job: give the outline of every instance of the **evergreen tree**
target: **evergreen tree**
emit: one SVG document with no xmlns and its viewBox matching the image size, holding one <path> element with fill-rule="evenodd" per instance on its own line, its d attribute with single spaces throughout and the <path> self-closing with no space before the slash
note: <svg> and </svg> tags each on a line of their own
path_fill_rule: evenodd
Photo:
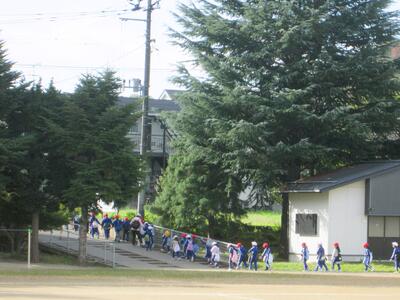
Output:
<svg viewBox="0 0 400 300">
<path fill-rule="evenodd" d="M 57 145 L 58 150 L 53 153 L 54 157 L 58 157 L 59 177 L 63 177 L 65 181 L 62 190 L 62 196 L 70 208 L 80 207 L 82 212 L 79 243 L 79 261 L 84 264 L 86 260 L 86 245 L 88 210 L 97 206 L 97 202 L 100 198 L 106 202 L 114 201 L 117 206 L 130 198 L 138 189 L 138 183 L 141 178 L 139 158 L 133 154 L 133 146 L 131 142 L 126 136 L 129 130 L 137 120 L 138 116 L 131 105 L 121 107 L 117 105 L 119 85 L 117 80 L 112 72 L 108 71 L 98 76 L 87 75 L 82 78 L 74 93 L 66 102 L 62 109 L 63 121 L 59 124 L 53 123 L 51 137 Z"/>
<path fill-rule="evenodd" d="M 56 107 L 51 88 L 46 93 L 39 84 L 33 84 L 29 89 L 29 84 L 21 82 L 17 84 L 18 74 L 11 71 L 11 63 L 4 61 L 4 51 L 1 56 L 3 73 L 0 78 L 2 89 L 0 93 L 0 118 L 2 125 L 0 129 L 1 148 L 0 153 L 1 164 L 0 175 L 3 183 L 1 187 L 3 199 L 0 199 L 0 225 L 9 228 L 15 228 L 20 229 L 32 225 L 32 262 L 39 262 L 39 246 L 38 242 L 39 222 L 39 215 L 45 215 L 47 221 L 43 223 L 41 228 L 48 226 L 50 221 L 48 216 L 53 216 L 58 210 L 59 200 L 49 193 L 48 188 L 50 176 L 47 162 L 47 158 L 49 142 L 47 138 L 46 124 L 45 119 L 50 117 L 52 109 Z M 16 246 L 18 243 L 10 243 Z"/>
<path fill-rule="evenodd" d="M 225 227 L 233 218 L 237 218 L 244 213 L 238 196 L 242 189 L 241 179 L 231 174 L 226 174 L 218 163 L 214 164 L 209 162 L 206 157 L 207 149 L 200 149 L 191 145 L 177 142 L 174 146 L 175 151 L 169 160 L 168 167 L 161 178 L 160 185 L 161 189 L 152 208 L 161 218 L 162 224 L 171 228 L 175 228 L 190 231 L 196 231 L 200 233 L 207 234 L 216 238 L 222 238 L 221 233 L 221 228 Z"/>
<path fill-rule="evenodd" d="M 399 32 L 397 13 L 388 11 L 389 0 L 267 0 L 199 0 L 197 5 L 181 5 L 181 12 L 176 17 L 184 29 L 173 33 L 176 43 L 192 54 L 207 75 L 204 79 L 196 79 L 183 69 L 177 81 L 189 90 L 181 99 L 182 110 L 177 118 L 175 127 L 181 138 L 191 142 L 192 147 L 206 147 L 209 162 L 218 161 L 226 173 L 238 175 L 250 185 L 266 182 L 272 186 L 325 170 L 367 159 L 392 158 L 399 156 L 399 102 L 396 98 L 399 91 L 399 81 L 396 76 L 399 70 L 399 61 L 391 59 L 387 54 L 387 49 L 395 44 L 395 37 Z M 282 252 L 287 254 L 287 224 L 288 198 L 284 194 L 282 218 Z"/>
</svg>

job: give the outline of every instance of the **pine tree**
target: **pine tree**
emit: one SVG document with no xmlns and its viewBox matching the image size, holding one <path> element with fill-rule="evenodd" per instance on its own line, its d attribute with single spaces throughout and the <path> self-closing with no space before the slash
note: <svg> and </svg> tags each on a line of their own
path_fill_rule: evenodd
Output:
<svg viewBox="0 0 400 300">
<path fill-rule="evenodd" d="M 199 149 L 183 142 L 180 144 L 176 143 L 174 146 L 175 151 L 169 160 L 168 166 L 160 181 L 161 190 L 158 191 L 158 195 L 155 202 L 150 208 L 160 216 L 162 224 L 171 228 L 175 228 L 186 231 L 196 232 L 209 235 L 215 238 L 222 238 L 221 234 L 225 231 L 220 230 L 230 222 L 232 218 L 238 218 L 244 213 L 239 198 L 239 194 L 242 190 L 241 179 L 231 174 L 226 174 L 221 166 L 217 163 L 210 163 L 206 157 L 207 149 Z"/>
<path fill-rule="evenodd" d="M 117 105 L 119 85 L 118 80 L 114 77 L 114 73 L 108 71 L 98 76 L 87 75 L 82 78 L 73 95 L 66 102 L 62 109 L 63 122 L 53 124 L 51 136 L 58 146 L 54 156 L 59 158 L 58 164 L 60 177 L 64 177 L 64 186 L 62 190 L 62 196 L 69 208 L 80 207 L 82 212 L 79 243 L 79 263 L 86 263 L 86 245 L 88 210 L 96 208 L 98 199 L 108 202 L 114 201 L 117 206 L 128 200 L 138 189 L 138 185 L 141 178 L 140 168 L 141 164 L 138 157 L 133 155 L 133 145 L 126 136 L 129 130 L 137 120 L 138 116 L 135 112 L 134 107 L 130 105 L 121 107 Z"/>
<path fill-rule="evenodd" d="M 390 0 L 305 0 L 301 1 L 285 0 L 199 0 L 197 5 L 181 5 L 181 12 L 176 17 L 184 29 L 173 33 L 176 43 L 192 54 L 208 76 L 200 80 L 193 77 L 183 69 L 177 81 L 189 90 L 182 99 L 182 110 L 176 121 L 177 132 L 196 147 L 207 147 L 210 161 L 218 160 L 227 173 L 239 175 L 249 185 L 267 181 L 272 186 L 329 169 L 363 160 L 398 157 L 399 135 L 399 103 L 397 96 L 400 87 L 398 78 L 399 61 L 391 59 L 387 54 L 388 47 L 394 46 L 399 29 L 396 19 L 399 13 L 387 11 Z M 286 195 L 283 202 L 282 225 L 282 252 L 287 254 L 287 222 L 288 200 Z"/>
<path fill-rule="evenodd" d="M 17 82 L 18 74 L 11 71 L 11 63 L 4 61 L 4 51 L 1 56 L 3 73 L 0 77 L 2 87 L 0 101 L 1 121 L 0 138 L 2 142 L 0 147 L 1 165 L 0 175 L 3 181 L 0 203 L 0 214 L 1 226 L 20 229 L 32 225 L 32 262 L 39 262 L 39 245 L 38 241 L 39 225 L 39 215 L 46 216 L 47 221 L 43 223 L 41 229 L 49 225 L 49 216 L 53 216 L 58 211 L 60 199 L 51 194 L 48 189 L 50 177 L 47 161 L 47 156 L 50 144 L 47 138 L 46 119 L 50 117 L 56 106 L 56 99 L 50 91 L 44 91 L 40 84 L 32 84 L 21 82 Z"/>
</svg>

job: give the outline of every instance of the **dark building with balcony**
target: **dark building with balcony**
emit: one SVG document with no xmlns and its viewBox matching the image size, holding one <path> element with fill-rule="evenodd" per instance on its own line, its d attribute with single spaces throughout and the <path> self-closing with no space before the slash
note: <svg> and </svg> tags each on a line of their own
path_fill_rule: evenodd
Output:
<svg viewBox="0 0 400 300">
<path fill-rule="evenodd" d="M 150 173 L 149 184 L 146 190 L 146 196 L 147 202 L 155 197 L 155 187 L 162 170 L 166 167 L 171 150 L 170 144 L 174 134 L 164 121 L 160 117 L 161 113 L 166 112 L 175 112 L 179 111 L 179 107 L 176 101 L 174 100 L 176 95 L 182 91 L 174 90 L 165 90 L 159 99 L 149 99 L 149 119 L 151 120 L 150 149 L 148 155 L 151 172 Z M 128 133 L 128 137 L 133 141 L 134 145 L 133 152 L 139 156 L 140 141 L 141 139 L 141 119 L 140 117 L 136 124 L 132 127 Z M 139 105 L 141 102 L 141 98 L 120 97 L 120 104 L 124 105 L 137 102 Z M 136 197 L 135 196 L 132 205 L 135 208 Z"/>
</svg>

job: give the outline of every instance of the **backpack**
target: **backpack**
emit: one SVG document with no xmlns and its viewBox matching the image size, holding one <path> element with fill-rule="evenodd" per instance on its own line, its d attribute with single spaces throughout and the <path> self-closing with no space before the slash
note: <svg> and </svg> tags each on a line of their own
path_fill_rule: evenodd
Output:
<svg viewBox="0 0 400 300">
<path fill-rule="evenodd" d="M 273 254 L 271 253 L 268 257 L 268 262 L 271 266 L 273 262 Z"/>
<path fill-rule="evenodd" d="M 131 223 L 131 228 L 135 230 L 139 229 L 140 225 L 140 222 L 137 220 L 133 220 Z"/>
</svg>

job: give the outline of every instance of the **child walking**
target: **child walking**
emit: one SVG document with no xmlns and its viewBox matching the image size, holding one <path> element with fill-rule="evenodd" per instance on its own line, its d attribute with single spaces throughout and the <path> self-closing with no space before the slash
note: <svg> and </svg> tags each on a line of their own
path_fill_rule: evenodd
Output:
<svg viewBox="0 0 400 300">
<path fill-rule="evenodd" d="M 341 272 L 341 263 L 342 259 L 340 247 L 338 242 L 335 242 L 333 245 L 334 249 L 333 250 L 331 261 L 332 261 L 332 266 L 331 268 L 333 272 L 335 269 L 335 265 L 337 265 L 338 271 L 339 272 Z"/>
<path fill-rule="evenodd" d="M 309 258 L 309 251 L 307 246 L 305 242 L 302 243 L 301 257 L 303 262 L 304 270 L 305 271 L 309 271 L 309 268 L 307 262 Z"/>
<path fill-rule="evenodd" d="M 98 219 L 96 217 L 96 213 L 94 212 L 92 212 L 90 217 L 89 220 L 90 234 L 92 239 L 93 239 L 95 235 L 96 235 L 99 240 L 99 229 L 100 223 Z"/>
<path fill-rule="evenodd" d="M 251 244 L 252 246 L 249 250 L 248 255 L 249 253 L 249 270 L 253 270 L 253 266 L 254 268 L 254 270 L 257 271 L 257 265 L 258 253 L 257 242 L 253 241 Z"/>
<path fill-rule="evenodd" d="M 228 254 L 228 268 L 229 272 L 231 270 L 237 266 L 238 259 L 237 250 L 233 245 L 234 244 L 229 243 L 227 246 Z"/>
<path fill-rule="evenodd" d="M 112 225 L 112 221 L 111 218 L 108 217 L 108 214 L 105 214 L 101 223 L 102 228 L 103 228 L 105 240 L 106 239 L 108 240 L 110 236 L 110 230 Z"/>
<path fill-rule="evenodd" d="M 211 263 L 215 266 L 213 267 L 219 268 L 220 256 L 220 250 L 217 242 L 213 242 L 212 244 L 211 253 L 212 254 Z"/>
<path fill-rule="evenodd" d="M 239 256 L 238 259 L 237 269 L 241 268 L 242 264 L 243 264 L 245 268 L 248 268 L 247 262 L 246 261 L 247 251 L 245 247 L 240 243 L 237 243 L 238 255 Z"/>
<path fill-rule="evenodd" d="M 368 243 L 364 243 L 363 246 L 364 250 L 364 254 L 363 263 L 365 267 L 365 272 L 368 272 L 368 270 L 374 271 L 374 270 L 371 264 L 372 262 L 372 251 L 371 251 Z"/>
<path fill-rule="evenodd" d="M 180 257 L 180 246 L 178 238 L 179 237 L 175 235 L 172 240 L 172 257 L 175 259 L 179 259 Z"/>
<path fill-rule="evenodd" d="M 399 273 L 400 265 L 400 248 L 397 242 L 392 242 L 393 251 L 390 260 L 394 260 L 394 266 L 396 274 L 398 271 Z"/>
<path fill-rule="evenodd" d="M 194 246 L 193 242 L 192 237 L 191 235 L 188 235 L 185 243 L 184 247 L 186 254 L 186 258 L 191 261 L 193 262 L 194 260 L 194 252 L 193 250 Z"/>
<path fill-rule="evenodd" d="M 271 269 L 272 261 L 272 255 L 270 247 L 268 242 L 266 242 L 261 246 L 265 249 L 264 250 L 262 254 L 262 258 L 265 264 L 265 270 L 267 271 Z"/>
<path fill-rule="evenodd" d="M 113 229 L 114 227 L 115 235 L 115 240 L 116 242 L 120 242 L 121 240 L 121 233 L 123 222 L 119 219 L 119 215 L 115 215 L 114 220 L 112 223 Z"/>
<path fill-rule="evenodd" d="M 328 271 L 328 266 L 327 268 L 326 261 L 325 250 L 322 245 L 322 243 L 320 243 L 318 244 L 317 257 L 317 265 L 314 271 L 318 271 L 319 269 L 322 271 L 324 267 L 325 271 Z"/>
</svg>

